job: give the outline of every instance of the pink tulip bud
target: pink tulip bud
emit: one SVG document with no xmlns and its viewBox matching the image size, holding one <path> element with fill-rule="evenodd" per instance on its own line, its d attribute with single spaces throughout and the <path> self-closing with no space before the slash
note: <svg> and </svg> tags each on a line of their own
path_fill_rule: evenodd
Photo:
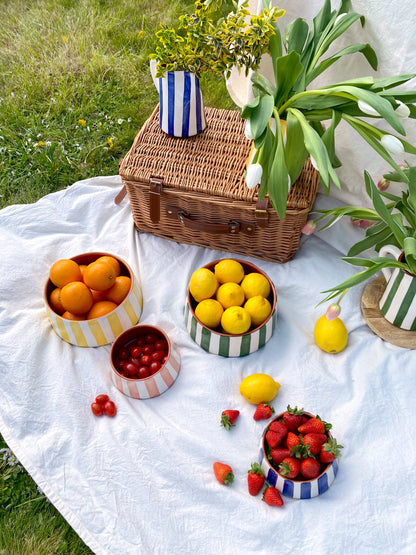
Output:
<svg viewBox="0 0 416 555">
<path fill-rule="evenodd" d="M 388 189 L 390 185 L 390 181 L 384 177 L 383 177 L 378 181 L 377 186 L 380 191 L 384 191 Z"/>
<path fill-rule="evenodd" d="M 326 312 L 326 317 L 328 321 L 334 320 L 335 319 L 339 316 L 341 312 L 341 308 L 339 304 L 337 303 L 334 303 L 330 304 Z"/>
<path fill-rule="evenodd" d="M 359 227 L 363 229 L 366 229 L 374 224 L 374 222 L 369 220 L 367 220 L 351 217 L 350 219 L 353 226 Z"/>
<path fill-rule="evenodd" d="M 313 234 L 316 228 L 316 224 L 314 220 L 308 220 L 302 229 L 302 233 L 306 235 L 310 235 Z"/>
</svg>

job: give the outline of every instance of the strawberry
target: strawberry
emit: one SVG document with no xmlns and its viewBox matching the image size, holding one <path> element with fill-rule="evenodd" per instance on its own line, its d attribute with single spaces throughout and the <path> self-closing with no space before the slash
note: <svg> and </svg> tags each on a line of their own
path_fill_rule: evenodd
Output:
<svg viewBox="0 0 416 555">
<path fill-rule="evenodd" d="M 326 464 L 332 462 L 336 458 L 341 456 L 340 449 L 344 448 L 342 445 L 338 445 L 335 438 L 329 438 L 327 442 L 322 445 L 321 448 L 319 458 L 321 463 Z"/>
<path fill-rule="evenodd" d="M 222 412 L 221 416 L 221 420 L 220 424 L 227 430 L 230 430 L 231 427 L 235 425 L 236 424 L 234 424 L 240 413 L 238 410 L 231 410 L 227 409 Z"/>
<path fill-rule="evenodd" d="M 298 410 L 297 406 L 292 409 L 289 404 L 286 411 L 283 415 L 283 420 L 287 428 L 291 432 L 296 432 L 299 426 L 302 425 L 303 421 L 302 414 L 303 416 L 303 408 Z"/>
<path fill-rule="evenodd" d="M 300 462 L 298 459 L 291 457 L 286 457 L 279 466 L 279 471 L 281 475 L 287 478 L 296 478 L 299 473 L 300 467 Z"/>
<path fill-rule="evenodd" d="M 214 473 L 216 478 L 220 484 L 227 485 L 232 483 L 234 479 L 232 468 L 228 465 L 220 462 L 214 462 L 213 467 Z"/>
<path fill-rule="evenodd" d="M 269 459 L 271 459 L 276 467 L 279 466 L 282 461 L 286 458 L 290 456 L 290 451 L 288 448 L 282 447 L 276 447 L 270 451 Z"/>
<path fill-rule="evenodd" d="M 260 403 L 257 407 L 255 412 L 253 416 L 254 420 L 258 421 L 261 420 L 266 420 L 270 418 L 273 414 L 274 413 L 274 409 L 270 404 L 266 403 Z"/>
<path fill-rule="evenodd" d="M 320 471 L 320 463 L 314 458 L 309 457 L 301 461 L 300 466 L 300 471 L 303 477 L 307 479 L 314 479 L 319 475 Z"/>
<path fill-rule="evenodd" d="M 266 440 L 270 447 L 272 448 L 276 447 L 280 444 L 287 433 L 287 429 L 285 425 L 278 421 L 273 421 L 270 425 L 268 430 L 266 433 Z"/>
<path fill-rule="evenodd" d="M 329 424 L 321 420 L 319 416 L 309 418 L 307 422 L 298 427 L 298 432 L 303 434 L 312 433 L 316 433 L 323 434 L 331 428 L 331 424 Z"/>
<path fill-rule="evenodd" d="M 326 435 L 327 434 L 307 433 L 303 438 L 304 445 L 308 447 L 310 453 L 314 456 L 318 455 L 321 449 L 321 447 L 328 439 Z"/>
<path fill-rule="evenodd" d="M 265 480 L 263 473 L 259 464 L 257 463 L 252 463 L 251 468 L 248 472 L 248 490 L 250 495 L 255 496 L 260 492 L 264 484 Z"/>
<path fill-rule="evenodd" d="M 275 488 L 270 486 L 264 490 L 262 500 L 265 501 L 268 505 L 277 506 L 283 506 L 284 503 L 281 496 L 279 491 Z"/>
<path fill-rule="evenodd" d="M 289 450 L 293 448 L 292 447 L 299 445 L 300 445 L 301 441 L 301 436 L 299 436 L 292 432 L 288 432 L 286 439 L 286 445 Z"/>
</svg>

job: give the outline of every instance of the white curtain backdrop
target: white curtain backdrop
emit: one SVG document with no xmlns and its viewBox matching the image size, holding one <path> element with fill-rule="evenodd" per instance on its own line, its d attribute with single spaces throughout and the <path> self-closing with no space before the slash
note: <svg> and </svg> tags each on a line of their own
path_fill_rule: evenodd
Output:
<svg viewBox="0 0 416 555">
<path fill-rule="evenodd" d="M 416 7 L 413 0 L 353 0 L 351 10 L 365 16 L 365 25 L 363 29 L 358 20 L 332 45 L 335 53 L 350 44 L 359 43 L 369 43 L 374 49 L 378 58 L 378 70 L 374 71 L 362 54 L 358 53 L 341 58 L 308 87 L 313 88 L 361 76 L 385 77 L 416 72 Z M 331 195 L 346 204 L 371 206 L 365 191 L 363 174 L 366 169 L 376 182 L 392 168 L 353 130 L 342 121 L 336 132 L 336 149 L 343 166 L 337 170 L 342 186 L 341 192 L 335 187 L 331 187 Z M 303 17 L 309 24 L 322 7 L 323 0 L 274 0 L 272 4 L 287 11 L 278 21 L 279 28 L 283 31 L 287 24 L 297 17 Z M 251 98 L 250 80 L 235 70 L 227 83 L 228 90 L 235 103 L 241 107 Z M 405 121 L 406 140 L 416 145 L 416 121 L 410 119 Z M 261 67 L 261 72 L 272 79 L 272 71 L 269 56 L 264 56 Z M 250 0 L 249 5 L 251 13 L 260 12 L 263 6 L 262 0 Z M 398 163 L 406 161 L 413 165 L 416 163 L 414 156 L 406 154 L 395 159 Z M 416 78 L 401 87 L 412 89 L 416 88 Z M 388 124 L 379 121 L 378 126 L 387 131 L 393 131 Z M 339 0 L 334 0 L 332 4 L 333 11 L 339 7 Z"/>
</svg>

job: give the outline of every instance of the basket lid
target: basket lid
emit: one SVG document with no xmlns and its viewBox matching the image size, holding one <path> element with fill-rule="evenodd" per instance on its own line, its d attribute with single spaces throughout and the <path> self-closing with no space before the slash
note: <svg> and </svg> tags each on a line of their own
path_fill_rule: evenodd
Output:
<svg viewBox="0 0 416 555">
<path fill-rule="evenodd" d="M 159 123 L 159 107 L 158 105 L 136 136 L 132 146 L 120 164 L 119 173 L 123 180 L 149 184 L 152 178 L 162 178 L 164 186 L 182 190 L 199 192 L 232 199 L 253 202 L 258 201 L 258 186 L 250 190 L 245 183 L 244 172 L 252 147 L 252 142 L 244 136 L 244 122 L 239 111 L 206 108 L 207 128 L 198 135 L 186 138 L 180 138 L 168 135 L 161 130 Z M 317 182 L 311 187 L 305 187 L 299 184 L 299 178 L 290 191 L 287 208 L 308 208 L 311 204 L 311 198 L 315 198 Z M 313 177 L 315 171 L 310 165 L 310 173 L 305 174 L 307 180 Z"/>
</svg>

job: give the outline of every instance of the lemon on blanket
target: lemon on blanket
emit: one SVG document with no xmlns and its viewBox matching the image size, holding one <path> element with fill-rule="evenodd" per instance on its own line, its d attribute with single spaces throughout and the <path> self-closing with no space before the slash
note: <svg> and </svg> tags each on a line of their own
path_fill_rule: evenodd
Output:
<svg viewBox="0 0 416 555">
<path fill-rule="evenodd" d="M 244 302 L 245 299 L 244 292 L 241 286 L 236 283 L 232 282 L 228 282 L 220 285 L 216 293 L 216 299 L 220 302 L 224 309 L 234 306 L 241 306 Z"/>
<path fill-rule="evenodd" d="M 223 259 L 215 265 L 214 270 L 215 275 L 219 283 L 221 284 L 229 282 L 233 282 L 239 284 L 243 280 L 244 276 L 244 269 L 242 265 L 237 261 L 232 259 Z"/>
<path fill-rule="evenodd" d="M 222 305 L 216 300 L 211 298 L 203 300 L 196 306 L 195 311 L 195 315 L 201 323 L 210 328 L 216 328 L 219 326 L 223 312 L 224 311 Z"/>
<path fill-rule="evenodd" d="M 269 296 L 271 288 L 268 279 L 264 275 L 257 272 L 253 272 L 246 275 L 241 283 L 241 287 L 243 288 L 246 299 L 248 299 L 255 296 L 260 295 L 266 298 Z"/>
<path fill-rule="evenodd" d="M 190 292 L 194 299 L 198 302 L 211 297 L 215 294 L 218 286 L 218 282 L 213 272 L 206 268 L 199 268 L 193 272 L 190 281 L 189 288 Z"/>
<path fill-rule="evenodd" d="M 333 320 L 328 320 L 325 313 L 316 322 L 314 330 L 314 337 L 316 343 L 323 351 L 334 354 L 340 352 L 346 347 L 348 340 L 348 333 L 344 324 L 340 318 L 337 318 Z"/>
<path fill-rule="evenodd" d="M 255 373 L 246 377 L 240 384 L 240 394 L 249 402 L 257 405 L 263 402 L 270 402 L 276 395 L 280 388 L 280 384 L 267 374 L 259 373 Z"/>
<path fill-rule="evenodd" d="M 248 331 L 251 325 L 251 319 L 249 314 L 243 307 L 239 306 L 231 306 L 225 310 L 221 318 L 221 324 L 225 332 L 229 334 L 235 335 L 239 335 L 243 334 Z"/>
<path fill-rule="evenodd" d="M 267 319 L 271 312 L 272 308 L 270 303 L 267 299 L 260 295 L 256 295 L 256 296 L 249 298 L 244 305 L 244 308 L 250 313 L 252 325 L 256 327 L 263 323 Z"/>
</svg>

